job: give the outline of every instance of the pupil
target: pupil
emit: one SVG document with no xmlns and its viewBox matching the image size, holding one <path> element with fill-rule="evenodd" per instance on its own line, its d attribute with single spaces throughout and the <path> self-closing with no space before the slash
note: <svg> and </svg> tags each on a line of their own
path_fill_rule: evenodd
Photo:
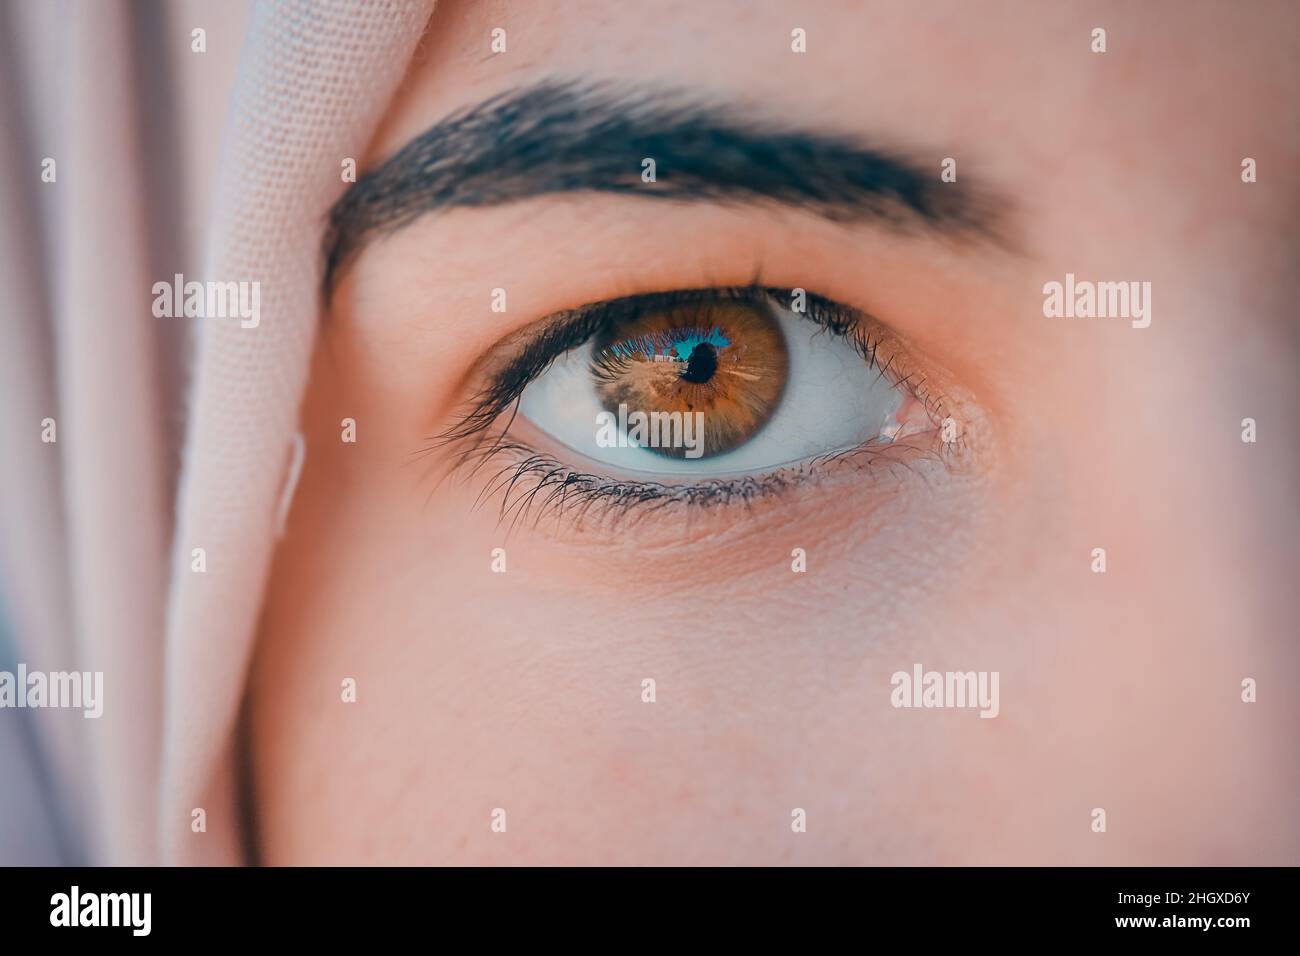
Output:
<svg viewBox="0 0 1300 956">
<path fill-rule="evenodd" d="M 716 371 L 718 365 L 716 348 L 708 342 L 701 342 L 694 347 L 686 364 L 686 368 L 681 374 L 681 378 L 688 382 L 696 384 L 702 384 L 709 381 Z"/>
</svg>

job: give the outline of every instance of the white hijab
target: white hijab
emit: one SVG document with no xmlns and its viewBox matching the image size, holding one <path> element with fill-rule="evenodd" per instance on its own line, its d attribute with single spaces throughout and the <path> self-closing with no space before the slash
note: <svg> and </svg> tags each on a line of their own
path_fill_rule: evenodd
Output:
<svg viewBox="0 0 1300 956">
<path fill-rule="evenodd" d="M 0 150 L 0 278 L 7 343 L 0 356 L 0 614 L 8 618 L 9 648 L 0 641 L 0 671 L 17 661 L 42 671 L 103 671 L 103 715 L 95 721 L 74 710 L 0 711 L 0 761 L 17 785 L 0 787 L 0 862 L 233 863 L 242 861 L 234 731 L 282 507 L 288 498 L 298 411 L 319 316 L 319 244 L 326 211 L 344 188 L 342 161 L 359 158 L 403 75 L 430 14 L 433 0 L 284 0 L 254 4 L 94 2 L 55 4 L 2 0 L 0 36 L 7 36 L 0 120 L 10 132 Z M 188 279 L 259 282 L 259 325 L 246 329 L 238 319 L 155 318 L 152 285 L 179 272 Z M 42 420 L 55 419 L 57 442 L 42 442 Z M 55 159 L 55 182 L 40 179 L 46 157 Z"/>
</svg>

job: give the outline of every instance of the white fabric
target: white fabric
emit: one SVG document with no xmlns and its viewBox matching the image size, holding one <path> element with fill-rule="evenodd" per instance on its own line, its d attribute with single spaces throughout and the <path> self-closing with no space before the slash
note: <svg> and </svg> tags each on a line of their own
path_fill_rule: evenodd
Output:
<svg viewBox="0 0 1300 956">
<path fill-rule="evenodd" d="M 104 717 L 85 721 L 79 711 L 0 711 L 0 779 L 22 778 L 1 803 L 0 862 L 231 863 L 243 861 L 234 785 L 233 733 L 273 548 L 277 513 L 319 313 L 319 244 L 327 209 L 342 191 L 341 160 L 361 155 L 404 72 L 431 11 L 432 0 L 280 0 L 255 5 L 205 0 L 0 1 L 0 208 L 0 305 L 6 342 L 0 356 L 0 602 L 12 648 L 0 647 L 0 668 L 19 660 L 32 669 L 104 671 Z M 160 319 L 151 315 L 152 284 L 180 272 L 188 279 L 260 282 L 260 325 L 247 330 L 234 319 Z M 41 443 L 41 419 L 57 419 L 58 442 Z M 57 159 L 57 182 L 39 180 L 44 156 Z M 206 573 L 191 573 L 191 550 L 206 550 Z M 188 401 L 186 369 L 193 339 L 199 340 Z M 191 830 L 191 810 L 206 810 L 206 833 Z M 206 53 L 190 49 L 194 28 L 206 30 Z M 220 152 L 215 147 L 233 75 Z"/>
<path fill-rule="evenodd" d="M 205 278 L 260 282 L 260 323 L 252 330 L 235 321 L 211 321 L 204 327 L 187 438 L 167 638 L 165 769 L 162 811 L 165 858 L 173 862 L 230 863 L 240 859 L 232 734 L 274 544 L 277 505 L 288 463 L 319 316 L 320 240 L 328 208 L 343 190 L 342 161 L 360 156 L 404 72 L 433 6 L 429 0 L 382 0 L 362 5 L 336 0 L 283 0 L 256 7 L 231 104 Z M 206 573 L 191 572 L 192 548 L 206 552 Z M 192 809 L 206 811 L 207 833 L 192 832 Z"/>
</svg>

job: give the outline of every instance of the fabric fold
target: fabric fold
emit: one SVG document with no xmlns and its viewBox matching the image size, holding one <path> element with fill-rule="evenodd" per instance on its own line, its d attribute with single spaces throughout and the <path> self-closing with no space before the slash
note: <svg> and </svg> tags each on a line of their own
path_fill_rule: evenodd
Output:
<svg viewBox="0 0 1300 956">
<path fill-rule="evenodd" d="M 166 643 L 166 688 L 160 830 L 164 862 L 216 865 L 243 862 L 232 739 L 274 547 L 276 512 L 307 378 L 320 309 L 320 239 L 329 207 L 344 189 L 342 160 L 360 157 L 400 82 L 432 9 L 432 0 L 382 0 L 361 4 L 335 0 L 285 0 L 255 6 L 228 115 L 209 241 L 201 281 L 257 283 L 259 307 L 256 323 L 224 318 L 203 318 L 191 400 L 173 560 Z M 204 810 L 205 831 L 195 831 L 195 809 Z"/>
</svg>

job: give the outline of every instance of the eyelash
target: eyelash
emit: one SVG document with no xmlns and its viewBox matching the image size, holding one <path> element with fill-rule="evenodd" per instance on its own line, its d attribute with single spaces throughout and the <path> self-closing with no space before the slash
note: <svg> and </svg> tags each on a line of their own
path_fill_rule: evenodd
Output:
<svg viewBox="0 0 1300 956">
<path fill-rule="evenodd" d="M 855 448 L 833 452 L 759 476 L 713 478 L 689 484 L 615 479 L 577 471 L 552 456 L 507 438 L 524 388 L 547 371 L 554 361 L 605 331 L 651 310 L 729 299 L 755 301 L 769 297 L 788 310 L 792 308 L 795 290 L 752 285 L 702 288 L 643 294 L 597 303 L 551 316 L 534 339 L 501 369 L 471 401 L 469 410 L 453 425 L 433 438 L 416 456 L 425 457 L 447 446 L 463 445 L 447 474 L 465 473 L 467 479 L 503 456 L 513 459 L 493 475 L 475 501 L 475 508 L 502 492 L 501 521 L 510 518 L 510 529 L 532 513 L 534 526 L 550 513 L 575 515 L 576 519 L 619 520 L 634 516 L 643 517 L 677 505 L 692 509 L 709 509 L 749 503 L 787 491 L 832 462 L 857 462 L 868 468 L 883 462 L 910 468 L 910 462 L 896 454 L 932 451 L 906 442 L 869 441 Z M 872 334 L 872 317 L 811 292 L 805 292 L 806 310 L 800 314 L 828 333 L 846 338 L 872 368 L 920 402 L 933 423 L 944 418 L 944 401 L 926 386 L 927 379 L 896 366 L 897 354 L 878 364 L 881 337 Z M 509 409 L 511 418 L 497 434 L 491 428 Z"/>
</svg>

